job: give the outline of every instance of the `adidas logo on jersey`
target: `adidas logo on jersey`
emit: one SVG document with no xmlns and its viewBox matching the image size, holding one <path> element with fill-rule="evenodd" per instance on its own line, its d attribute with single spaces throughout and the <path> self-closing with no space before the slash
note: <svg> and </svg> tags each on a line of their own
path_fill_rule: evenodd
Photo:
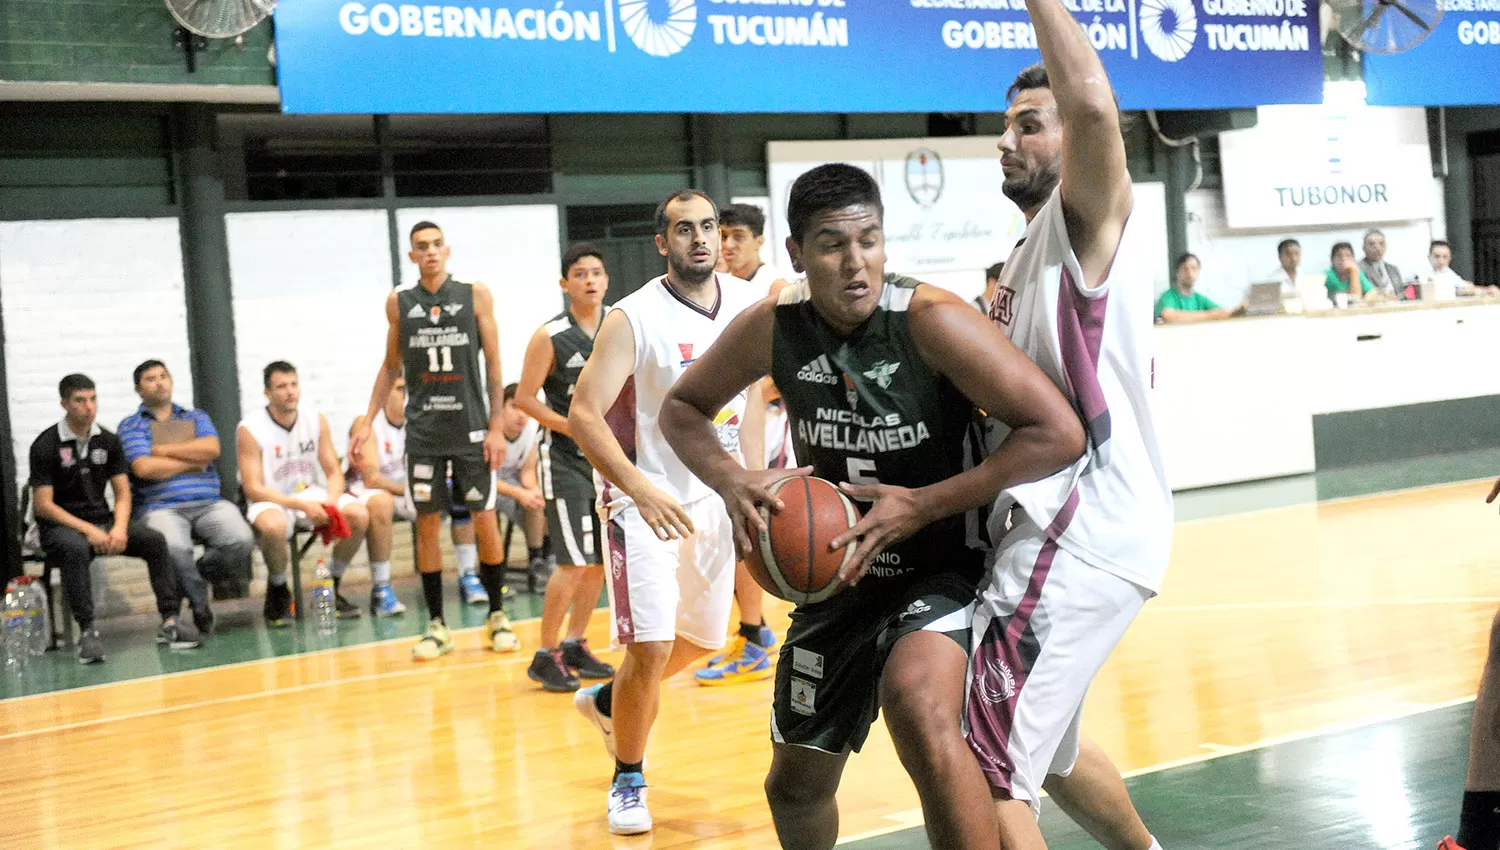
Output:
<svg viewBox="0 0 1500 850">
<path fill-rule="evenodd" d="M 564 368 L 582 368 L 586 363 L 586 358 L 579 352 L 574 352 L 570 359 L 566 363 Z"/>
<path fill-rule="evenodd" d="M 838 378 L 831 366 L 826 355 L 822 354 L 807 364 L 798 371 L 796 377 L 800 380 L 817 384 L 834 385 L 838 383 Z"/>
<path fill-rule="evenodd" d="M 422 318 L 426 313 L 422 306 L 419 304 L 414 304 L 410 311 L 408 313 L 406 318 Z"/>
</svg>

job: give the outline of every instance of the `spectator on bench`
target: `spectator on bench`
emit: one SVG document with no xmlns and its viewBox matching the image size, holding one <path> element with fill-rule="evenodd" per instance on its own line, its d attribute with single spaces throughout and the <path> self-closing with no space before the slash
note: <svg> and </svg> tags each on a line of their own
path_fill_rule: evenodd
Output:
<svg viewBox="0 0 1500 850">
<path fill-rule="evenodd" d="M 81 632 L 77 661 L 85 665 L 106 659 L 95 623 L 90 567 L 95 556 L 120 554 L 145 560 L 161 620 L 156 641 L 177 650 L 202 646 L 191 628 L 179 623 L 180 593 L 164 537 L 141 522 L 130 522 L 132 503 L 125 452 L 117 436 L 96 424 L 97 401 L 94 381 L 81 374 L 71 374 L 60 380 L 59 391 L 65 416 L 56 426 L 47 428 L 31 443 L 29 483 L 33 491 L 33 506 L 48 567 L 61 571 L 66 601 Z M 105 499 L 106 481 L 114 492 L 114 506 L 112 511 Z"/>
<path fill-rule="evenodd" d="M 362 611 L 338 593 L 339 582 L 362 544 L 369 521 L 365 506 L 345 491 L 344 476 L 326 417 L 320 413 L 304 414 L 300 409 L 300 387 L 295 367 L 284 361 L 271 362 L 263 370 L 264 393 L 269 404 L 246 417 L 237 428 L 238 456 L 242 484 L 248 504 L 246 516 L 253 528 L 269 574 L 263 613 L 268 626 L 284 626 L 292 604 L 287 572 L 291 559 L 289 544 L 299 521 L 306 519 L 316 530 L 330 525 L 329 507 L 345 518 L 350 534 L 334 545 L 329 571 L 333 577 L 337 615 L 341 618 L 358 618 Z"/>
<path fill-rule="evenodd" d="M 1175 283 L 1159 297 L 1156 306 L 1156 317 L 1164 323 L 1188 323 L 1231 318 L 1242 310 L 1223 308 L 1201 293 L 1193 291 L 1199 277 L 1200 263 L 1195 254 L 1186 253 L 1178 257 L 1175 268 Z"/>
<path fill-rule="evenodd" d="M 136 512 L 146 524 L 165 538 L 180 588 L 189 602 L 198 631 L 205 635 L 212 633 L 214 618 L 210 605 L 209 580 L 248 579 L 250 558 L 254 542 L 253 534 L 234 504 L 221 498 L 219 477 L 214 464 L 220 454 L 220 441 L 211 419 L 202 411 L 185 408 L 172 402 L 173 381 L 167 368 L 160 360 L 147 360 L 134 369 L 135 388 L 142 400 L 138 411 L 120 422 L 119 433 L 132 476 Z M 195 539 L 205 544 L 205 555 L 195 563 L 193 547 Z"/>
</svg>

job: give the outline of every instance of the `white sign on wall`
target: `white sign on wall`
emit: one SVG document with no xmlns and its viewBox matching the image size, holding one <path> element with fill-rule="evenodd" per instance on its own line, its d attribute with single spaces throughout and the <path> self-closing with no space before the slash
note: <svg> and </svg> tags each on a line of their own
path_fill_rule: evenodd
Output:
<svg viewBox="0 0 1500 850">
<path fill-rule="evenodd" d="M 789 189 L 797 177 L 816 166 L 830 162 L 848 162 L 869 171 L 880 185 L 885 211 L 885 232 L 889 270 L 944 284 L 951 273 L 972 273 L 955 279 L 972 280 L 975 289 L 983 285 L 982 269 L 1007 257 L 1025 229 L 1024 215 L 1001 192 L 1003 179 L 995 137 L 961 137 L 957 138 L 770 142 L 767 147 L 771 207 L 767 240 L 780 248 L 789 233 L 785 213 Z"/>
<path fill-rule="evenodd" d="M 1417 108 L 1383 108 L 1354 104 L 1260 107 L 1257 127 L 1220 134 L 1224 194 L 1228 224 L 1232 229 L 1285 228 L 1306 225 L 1335 225 L 1423 219 L 1433 216 L 1432 170 L 1424 110 Z"/>
</svg>

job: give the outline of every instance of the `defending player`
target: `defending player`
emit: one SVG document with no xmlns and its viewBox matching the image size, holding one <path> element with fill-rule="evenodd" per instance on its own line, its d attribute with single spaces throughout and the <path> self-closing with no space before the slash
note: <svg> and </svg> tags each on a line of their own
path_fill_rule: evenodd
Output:
<svg viewBox="0 0 1500 850">
<path fill-rule="evenodd" d="M 765 488 L 788 471 L 747 472 L 718 446 L 709 418 L 732 394 L 770 373 L 782 395 L 798 436 L 799 459 L 865 504 L 864 518 L 832 543 L 856 547 L 845 581 L 852 585 L 831 599 L 795 609 L 777 669 L 772 723 L 773 761 L 765 788 L 783 847 L 832 848 L 839 828 L 835 793 L 849 752 L 858 750 L 881 707 L 899 756 L 917 786 L 933 847 L 995 847 L 995 821 L 977 764 L 968 751 L 960 728 L 973 603 L 983 568 L 980 513 L 1004 487 L 1049 475 L 1080 457 L 1084 437 L 1076 414 L 1043 374 L 970 305 L 944 290 L 885 272 L 882 202 L 874 178 L 850 164 L 821 165 L 798 178 L 790 191 L 788 250 L 808 279 L 749 309 L 668 394 L 661 425 L 680 458 L 726 500 L 742 548 L 761 526 L 757 505 L 776 504 Z M 978 466 L 974 406 L 990 411 L 1013 429 L 999 448 Z"/>
</svg>

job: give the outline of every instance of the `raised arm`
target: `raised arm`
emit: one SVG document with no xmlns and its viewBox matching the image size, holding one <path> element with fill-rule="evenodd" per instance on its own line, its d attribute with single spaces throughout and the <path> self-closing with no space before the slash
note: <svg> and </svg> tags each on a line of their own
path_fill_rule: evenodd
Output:
<svg viewBox="0 0 1500 850">
<path fill-rule="evenodd" d="M 378 371 L 366 413 L 362 418 L 357 419 L 351 434 L 350 444 L 351 458 L 363 471 L 364 451 L 374 445 L 371 441 L 371 424 L 377 414 L 384 406 L 396 379 L 400 377 L 403 367 L 401 355 L 397 293 L 393 290 L 387 298 L 385 310 L 388 323 L 388 328 L 384 358 Z"/>
<path fill-rule="evenodd" d="M 336 503 L 339 497 L 345 490 L 345 479 L 341 463 L 331 437 L 331 429 L 326 417 L 319 413 L 319 437 L 318 458 L 326 478 L 326 487 L 331 503 Z"/>
<path fill-rule="evenodd" d="M 622 490 L 636 503 L 642 518 L 662 540 L 689 536 L 693 530 L 690 518 L 677 502 L 650 483 L 630 460 L 606 422 L 605 415 L 617 400 L 626 382 L 633 374 L 636 355 L 634 334 L 626 314 L 619 310 L 611 310 L 600 327 L 592 355 L 581 372 L 570 408 L 569 423 L 571 434 L 593 467 L 607 480 Z"/>
<path fill-rule="evenodd" d="M 1062 123 L 1060 186 L 1070 241 L 1083 271 L 1088 289 L 1099 286 L 1106 278 L 1132 205 L 1132 192 L 1117 104 L 1105 70 L 1086 34 L 1060 0 L 1027 0 L 1027 6 Z"/>
<path fill-rule="evenodd" d="M 554 411 L 538 397 L 543 383 L 555 364 L 555 357 L 551 339 L 544 326 L 538 328 L 529 341 L 524 357 L 523 366 L 515 398 L 516 404 L 543 427 L 555 433 L 571 436 L 566 418 Z"/>
<path fill-rule="evenodd" d="M 504 461 L 507 445 L 504 434 L 503 413 L 503 381 L 499 349 L 498 330 L 494 315 L 494 305 L 492 293 L 483 283 L 476 282 L 473 286 L 473 298 L 477 324 L 485 363 L 485 380 L 489 411 L 489 420 L 484 445 L 484 454 L 491 470 L 497 470 Z"/>
</svg>

